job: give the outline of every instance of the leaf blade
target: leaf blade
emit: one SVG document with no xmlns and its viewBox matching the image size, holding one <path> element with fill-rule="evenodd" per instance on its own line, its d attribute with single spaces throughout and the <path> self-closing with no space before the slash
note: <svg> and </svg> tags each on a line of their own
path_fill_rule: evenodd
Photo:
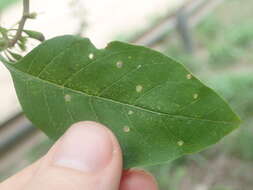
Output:
<svg viewBox="0 0 253 190">
<path fill-rule="evenodd" d="M 25 111 L 34 124 L 41 128 L 52 138 L 57 139 L 72 123 L 83 120 L 92 120 L 100 122 L 111 128 L 118 138 L 123 149 L 126 168 L 142 165 L 148 165 L 174 159 L 184 154 L 198 151 L 218 141 L 225 135 L 238 127 L 239 119 L 225 102 L 214 92 L 189 73 L 184 67 L 173 60 L 155 51 L 139 46 L 135 46 L 119 42 L 112 42 L 105 49 L 99 50 L 94 47 L 89 40 L 71 36 L 64 36 L 47 41 L 33 51 L 14 66 L 8 66 L 12 74 L 19 99 Z M 35 109 L 31 102 L 38 104 Z"/>
</svg>

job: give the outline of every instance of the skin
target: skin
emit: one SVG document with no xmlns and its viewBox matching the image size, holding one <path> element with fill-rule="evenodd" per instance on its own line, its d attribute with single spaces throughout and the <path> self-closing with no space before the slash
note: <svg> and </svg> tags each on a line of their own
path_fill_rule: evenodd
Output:
<svg viewBox="0 0 253 190">
<path fill-rule="evenodd" d="M 98 123 L 88 121 L 77 123 L 70 127 L 68 131 L 57 141 L 45 156 L 19 173 L 11 177 L 2 183 L 0 185 L 0 190 L 59 190 L 81 190 L 85 189 L 94 190 L 138 190 L 142 189 L 149 190 L 158 190 L 155 179 L 147 172 L 139 170 L 123 170 L 122 165 L 122 153 L 118 141 L 112 132 L 104 126 Z"/>
</svg>

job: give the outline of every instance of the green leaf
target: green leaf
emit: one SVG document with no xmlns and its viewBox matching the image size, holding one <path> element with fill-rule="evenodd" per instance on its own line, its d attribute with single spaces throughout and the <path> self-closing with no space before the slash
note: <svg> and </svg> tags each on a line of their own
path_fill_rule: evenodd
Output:
<svg viewBox="0 0 253 190">
<path fill-rule="evenodd" d="M 19 0 L 0 0 L 0 10 L 2 10 L 12 4 L 18 1 Z"/>
<path fill-rule="evenodd" d="M 26 48 L 27 41 L 27 37 L 21 36 L 19 40 L 18 41 L 18 46 L 22 51 L 26 51 L 27 47 Z"/>
<path fill-rule="evenodd" d="M 124 168 L 160 163 L 175 159 L 185 154 L 197 152 L 218 141 L 233 130 L 238 127 L 240 120 L 226 103 L 212 90 L 204 85 L 180 64 L 170 58 L 150 49 L 120 42 L 112 42 L 104 49 L 96 49 L 88 39 L 71 36 L 62 36 L 47 41 L 41 44 L 19 62 L 13 65 L 7 65 L 12 75 L 18 96 L 24 111 L 33 123 L 41 129 L 50 137 L 55 140 L 59 138 L 70 125 L 78 121 L 87 120 L 97 121 L 106 125 L 115 133 L 118 138 L 124 153 Z"/>
<path fill-rule="evenodd" d="M 19 54 L 15 53 L 11 51 L 7 51 L 9 50 L 6 51 L 12 56 L 10 57 L 14 58 L 14 60 L 18 61 L 22 59 L 22 56 Z"/>
<path fill-rule="evenodd" d="M 42 41 L 46 40 L 45 39 L 44 35 L 40 32 L 29 30 L 23 30 L 23 32 L 25 32 L 29 37 L 37 40 L 42 42 Z"/>
</svg>

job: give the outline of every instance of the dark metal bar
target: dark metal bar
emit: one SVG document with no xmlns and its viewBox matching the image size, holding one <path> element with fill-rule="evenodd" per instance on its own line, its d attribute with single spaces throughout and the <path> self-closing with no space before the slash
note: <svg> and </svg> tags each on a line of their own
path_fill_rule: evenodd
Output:
<svg viewBox="0 0 253 190">
<path fill-rule="evenodd" d="M 192 54 L 194 50 L 193 40 L 192 37 L 191 30 L 190 30 L 188 22 L 189 22 L 188 15 L 184 8 L 183 8 L 179 10 L 177 16 L 177 29 L 180 36 L 182 40 L 184 48 L 187 53 Z"/>
<path fill-rule="evenodd" d="M 34 134 L 32 133 L 36 131 L 36 128 L 31 125 L 25 125 L 27 126 L 22 126 L 22 130 L 18 130 L 7 138 L 2 140 L 0 140 L 0 157 L 4 154 L 11 150 L 14 147 L 18 144 L 25 139 L 29 138 L 29 135 Z M 20 125 L 19 127 L 21 127 Z"/>
<path fill-rule="evenodd" d="M 34 127 L 33 127 L 31 123 L 26 118 L 23 114 L 24 113 L 19 113 L 14 116 L 14 117 L 10 119 L 0 126 L 0 156 L 1 156 L 13 148 L 14 146 L 19 144 L 19 143 L 25 139 L 27 139 L 30 134 L 32 134 L 32 132 L 36 132 L 38 130 Z"/>
<path fill-rule="evenodd" d="M 6 128 L 7 127 L 14 121 L 21 117 L 23 114 L 24 113 L 21 112 L 17 113 L 10 118 L 8 119 L 0 125 L 0 133 L 1 131 L 1 130 Z"/>
</svg>

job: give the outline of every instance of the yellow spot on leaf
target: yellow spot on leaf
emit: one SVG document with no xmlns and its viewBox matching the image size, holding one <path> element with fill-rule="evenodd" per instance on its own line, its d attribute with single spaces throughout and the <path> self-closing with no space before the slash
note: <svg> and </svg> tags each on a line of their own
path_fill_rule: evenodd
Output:
<svg viewBox="0 0 253 190">
<path fill-rule="evenodd" d="M 185 142 L 181 140 L 177 142 L 178 146 L 183 146 L 184 143 Z"/>
<path fill-rule="evenodd" d="M 124 132 L 130 132 L 130 128 L 128 126 L 124 126 L 123 129 Z"/>
<path fill-rule="evenodd" d="M 188 79 L 192 79 L 192 75 L 191 74 L 187 74 L 186 77 Z"/>
<path fill-rule="evenodd" d="M 118 61 L 116 64 L 117 68 L 122 68 L 123 66 L 123 62 L 122 61 Z"/>
<path fill-rule="evenodd" d="M 93 59 L 94 58 L 94 54 L 92 53 L 90 53 L 88 57 L 90 58 L 88 59 Z"/>
<path fill-rule="evenodd" d="M 199 98 L 198 97 L 198 94 L 194 94 L 193 97 L 195 99 Z"/>
<path fill-rule="evenodd" d="M 129 110 L 128 113 L 128 115 L 132 115 L 134 112 L 131 110 Z"/>
<path fill-rule="evenodd" d="M 142 91 L 143 90 L 143 86 L 139 85 L 137 85 L 136 88 L 136 90 L 138 93 Z"/>
<path fill-rule="evenodd" d="M 70 102 L 72 97 L 68 94 L 67 93 L 64 97 L 64 98 L 66 102 Z"/>
</svg>

